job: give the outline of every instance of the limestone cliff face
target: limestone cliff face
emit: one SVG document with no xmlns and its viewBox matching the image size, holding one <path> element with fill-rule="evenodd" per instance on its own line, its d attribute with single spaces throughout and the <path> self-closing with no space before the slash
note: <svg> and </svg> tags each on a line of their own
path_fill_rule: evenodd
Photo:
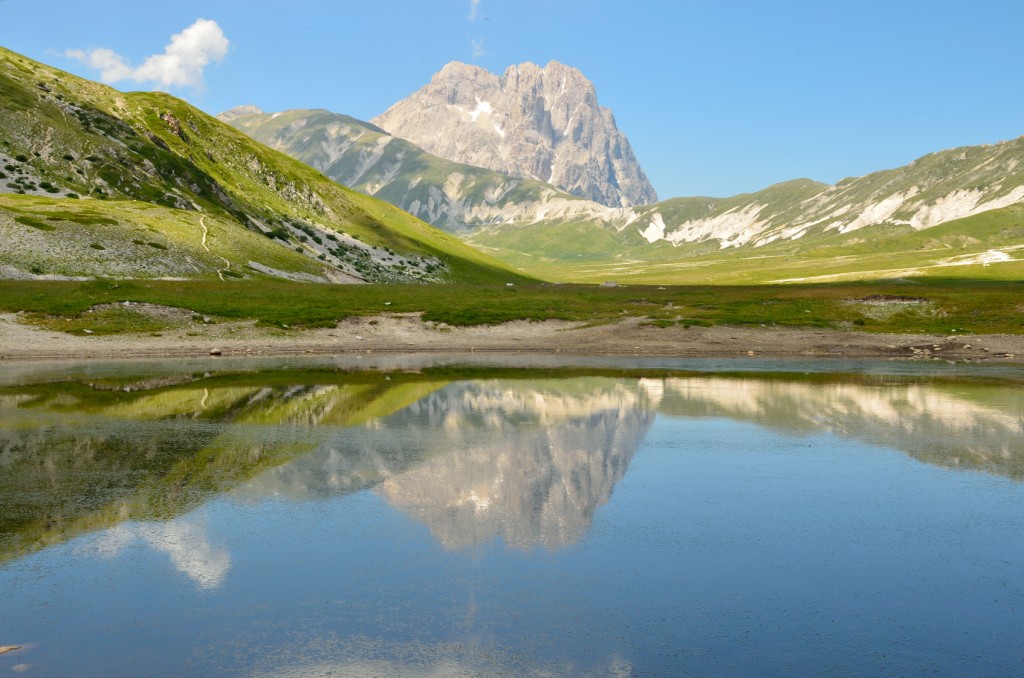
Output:
<svg viewBox="0 0 1024 678">
<path fill-rule="evenodd" d="M 602 204 L 617 207 L 654 203 L 658 199 L 623 133 L 617 127 L 612 112 L 599 106 L 593 84 L 578 70 L 553 61 L 543 68 L 531 63 L 509 67 L 501 77 L 479 67 L 455 62 L 446 65 L 426 86 L 373 119 L 372 123 L 441 157 L 514 176 L 542 181 Z"/>
</svg>

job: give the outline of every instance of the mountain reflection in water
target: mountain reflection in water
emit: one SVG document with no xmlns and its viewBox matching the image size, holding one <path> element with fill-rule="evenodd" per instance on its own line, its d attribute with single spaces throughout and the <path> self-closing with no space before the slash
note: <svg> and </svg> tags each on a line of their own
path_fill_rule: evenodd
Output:
<svg viewBox="0 0 1024 678">
<path fill-rule="evenodd" d="M 543 381 L 487 380 L 454 383 L 439 389 L 383 419 L 330 435 L 316 452 L 267 473 L 238 489 L 237 495 L 252 498 L 276 496 L 306 499 L 373 486 L 393 506 L 423 521 L 446 548 L 461 548 L 500 537 L 508 544 L 525 550 L 540 546 L 553 549 L 572 544 L 585 535 L 597 507 L 608 500 L 654 419 L 655 405 L 635 380 L 621 381 L 601 377 Z"/>
<path fill-rule="evenodd" d="M 826 431 L 901 451 L 921 461 L 949 467 L 960 467 L 982 470 L 1019 480 L 1024 479 L 1024 391 L 1015 386 L 989 386 L 966 383 L 893 383 L 863 384 L 838 382 L 812 383 L 777 380 L 700 377 L 665 379 L 665 396 L 659 412 L 672 416 L 726 417 L 790 431 Z"/>
<path fill-rule="evenodd" d="M 656 417 L 723 417 L 799 433 L 825 431 L 902 451 L 922 461 L 947 467 L 976 469 L 1020 480 L 1024 475 L 1024 396 L 1020 387 L 964 380 L 937 381 L 918 378 L 778 375 L 768 378 L 683 374 L 628 376 L 489 375 L 468 379 L 442 374 L 388 374 L 323 371 L 184 375 L 171 378 L 28 384 L 0 388 L 0 564 L 90 531 L 108 530 L 99 543 L 108 551 L 138 539 L 168 554 L 177 568 L 202 587 L 218 587 L 231 568 L 231 557 L 183 517 L 215 495 L 256 502 L 270 496 L 298 501 L 326 498 L 371 488 L 393 506 L 425 524 L 444 548 L 459 549 L 499 539 L 515 549 L 563 549 L 586 536 L 598 508 L 609 501 Z"/>
</svg>

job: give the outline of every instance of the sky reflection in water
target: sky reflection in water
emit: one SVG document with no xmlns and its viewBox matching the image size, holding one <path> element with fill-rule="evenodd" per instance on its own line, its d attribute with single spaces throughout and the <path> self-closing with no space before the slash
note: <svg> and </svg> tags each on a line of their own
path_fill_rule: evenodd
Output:
<svg viewBox="0 0 1024 678">
<path fill-rule="evenodd" d="M 19 665 L 37 673 L 100 675 L 260 674 L 283 675 L 606 675 L 857 673 L 1015 673 L 1024 659 L 1024 588 L 1019 581 L 1024 523 L 1024 388 L 990 380 L 787 374 L 473 372 L 441 369 L 391 374 L 321 370 L 254 373 L 108 374 L 80 381 L 22 383 L 0 387 L 0 643 L 26 648 L 0 657 L 0 672 Z"/>
</svg>

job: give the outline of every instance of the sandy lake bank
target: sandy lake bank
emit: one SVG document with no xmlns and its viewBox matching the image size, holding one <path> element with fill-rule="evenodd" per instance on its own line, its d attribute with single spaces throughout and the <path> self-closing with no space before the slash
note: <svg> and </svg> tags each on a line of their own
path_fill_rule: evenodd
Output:
<svg viewBox="0 0 1024 678">
<path fill-rule="evenodd" d="M 633 317 L 611 324 L 590 325 L 561 321 L 528 322 L 519 321 L 493 326 L 451 327 L 424 322 L 415 314 L 344 319 L 336 328 L 303 330 L 257 327 L 253 321 L 191 325 L 159 333 L 86 336 L 67 334 L 21 323 L 15 314 L 0 314 L 0 360 L 144 359 L 209 356 L 213 351 L 225 356 L 277 356 L 313 354 L 452 352 L 457 353 L 541 353 L 600 356 L 605 355 L 703 357 L 742 357 L 887 358 L 962 361 L 1014 361 L 1024 358 L 1024 335 L 960 335 L 882 334 L 824 329 L 716 326 L 712 327 L 655 327 Z"/>
</svg>

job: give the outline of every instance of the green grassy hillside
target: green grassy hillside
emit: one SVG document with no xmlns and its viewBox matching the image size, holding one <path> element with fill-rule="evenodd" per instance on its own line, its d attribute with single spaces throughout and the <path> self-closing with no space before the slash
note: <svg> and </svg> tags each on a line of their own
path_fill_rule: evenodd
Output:
<svg viewBox="0 0 1024 678">
<path fill-rule="evenodd" d="M 73 76 L 0 48 L 0 190 L 10 193 L 0 203 L 0 233 L 19 243 L 0 262 L 0 274 L 9 277 L 120 275 L 181 278 L 274 277 L 347 281 L 497 281 L 523 279 L 503 265 L 392 206 L 340 186 L 308 166 L 260 144 L 181 100 L 162 93 L 125 93 Z"/>
<path fill-rule="evenodd" d="M 952 221 L 920 232 L 905 226 L 880 226 L 869 233 L 821 233 L 794 241 L 782 240 L 759 247 L 724 249 L 712 243 L 687 243 L 676 246 L 661 242 L 645 249 L 629 248 L 614 256 L 607 251 L 572 253 L 571 242 L 581 240 L 586 228 L 576 224 L 533 225 L 522 230 L 504 229 L 496 234 L 474 235 L 470 242 L 533 274 L 562 282 L 590 282 L 613 281 L 652 284 L 741 284 L 837 282 L 859 280 L 899 280 L 931 277 L 949 279 L 1024 280 L 1024 206 L 1016 205 Z M 529 240 L 534 233 L 548 242 L 546 252 L 561 253 L 559 257 L 530 250 Z M 616 236 L 601 228 L 587 241 L 597 245 L 611 241 Z"/>
</svg>

